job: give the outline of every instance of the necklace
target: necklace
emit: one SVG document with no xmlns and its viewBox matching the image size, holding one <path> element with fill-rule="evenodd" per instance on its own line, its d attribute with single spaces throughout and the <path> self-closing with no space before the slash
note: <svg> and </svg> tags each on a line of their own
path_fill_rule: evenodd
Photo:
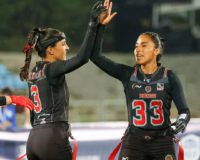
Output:
<svg viewBox="0 0 200 160">
<path fill-rule="evenodd" d="M 147 81 L 149 83 L 151 78 L 153 74 L 152 74 L 147 77 L 146 76 L 144 73 L 144 80 L 142 81 Z"/>
<path fill-rule="evenodd" d="M 139 68 L 140 72 L 143 74 L 144 80 L 143 79 L 144 83 L 146 81 L 148 83 L 149 83 L 151 78 L 153 74 L 150 74 L 150 75 L 146 77 L 146 76 L 142 70 L 143 69 Z"/>
</svg>

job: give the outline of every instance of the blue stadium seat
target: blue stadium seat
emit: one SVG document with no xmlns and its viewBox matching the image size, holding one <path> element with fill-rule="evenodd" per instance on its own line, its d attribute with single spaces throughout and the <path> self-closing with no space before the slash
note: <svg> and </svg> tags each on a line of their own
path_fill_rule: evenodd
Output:
<svg viewBox="0 0 200 160">
<path fill-rule="evenodd" d="M 0 65 L 0 76 L 3 75 L 7 74 L 8 73 L 7 69 L 5 65 Z"/>
<path fill-rule="evenodd" d="M 27 89 L 28 87 L 27 83 L 26 82 L 22 82 L 19 77 L 20 76 L 14 76 L 11 72 L 7 71 L 7 69 L 5 65 L 0 65 L 0 88 L 9 87 L 16 89 Z"/>
</svg>

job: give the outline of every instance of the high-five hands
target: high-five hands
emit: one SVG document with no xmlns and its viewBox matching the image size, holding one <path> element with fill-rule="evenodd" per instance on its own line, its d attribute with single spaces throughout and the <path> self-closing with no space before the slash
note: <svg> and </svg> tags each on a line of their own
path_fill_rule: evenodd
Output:
<svg viewBox="0 0 200 160">
<path fill-rule="evenodd" d="M 99 22 L 99 17 L 101 13 L 107 11 L 106 6 L 102 6 L 102 2 L 100 1 L 98 1 L 93 7 L 91 11 L 91 16 L 89 24 L 91 26 L 97 26 Z"/>
<path fill-rule="evenodd" d="M 115 13 L 111 14 L 112 8 L 113 3 L 108 0 L 105 0 L 104 5 L 105 6 L 106 6 L 107 11 L 106 11 L 102 13 L 101 14 L 99 18 L 99 23 L 104 24 L 104 25 L 108 24 L 111 20 L 117 13 L 118 12 L 113 12 Z"/>
</svg>

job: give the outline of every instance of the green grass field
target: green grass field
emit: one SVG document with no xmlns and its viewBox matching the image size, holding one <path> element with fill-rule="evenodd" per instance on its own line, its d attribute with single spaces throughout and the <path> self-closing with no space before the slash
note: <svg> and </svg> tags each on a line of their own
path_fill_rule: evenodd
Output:
<svg viewBox="0 0 200 160">
<path fill-rule="evenodd" d="M 109 76 L 98 68 L 90 61 L 90 62 L 85 65 L 77 70 L 73 72 L 66 75 L 66 78 L 70 93 L 70 110 L 69 114 L 70 116 L 69 120 L 75 122 L 79 121 L 83 122 L 88 121 L 112 121 L 127 120 L 126 106 L 125 97 L 123 89 L 121 82 Z M 167 67 L 175 72 L 181 80 L 188 105 L 190 108 L 192 117 L 200 117 L 200 100 L 199 96 L 200 88 L 200 74 L 199 70 L 200 62 L 200 54 L 188 54 L 186 55 L 165 55 L 161 61 L 163 66 Z M 0 64 L 3 64 L 7 66 L 7 69 L 16 75 L 20 73 L 18 68 L 24 64 L 25 55 L 22 53 L 14 53 L 0 52 Z M 114 61 L 132 66 L 135 62 L 134 54 L 120 54 L 110 53 L 105 55 Z M 176 119 L 177 115 L 177 111 L 173 104 L 171 111 L 171 117 Z M 32 60 L 31 69 L 35 64 L 35 62 L 41 60 L 35 53 Z M 24 90 L 19 90 L 14 92 L 17 94 L 22 94 L 27 95 L 28 92 Z M 68 54 L 67 57 L 70 58 L 76 54 Z M 120 103 L 116 102 L 121 99 Z"/>
</svg>

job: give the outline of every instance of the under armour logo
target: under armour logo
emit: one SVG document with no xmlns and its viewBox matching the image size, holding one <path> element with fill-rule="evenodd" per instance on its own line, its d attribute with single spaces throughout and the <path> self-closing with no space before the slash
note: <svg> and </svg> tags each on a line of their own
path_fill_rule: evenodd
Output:
<svg viewBox="0 0 200 160">
<path fill-rule="evenodd" d="M 122 157 L 122 160 L 128 160 L 128 157 Z"/>
</svg>

